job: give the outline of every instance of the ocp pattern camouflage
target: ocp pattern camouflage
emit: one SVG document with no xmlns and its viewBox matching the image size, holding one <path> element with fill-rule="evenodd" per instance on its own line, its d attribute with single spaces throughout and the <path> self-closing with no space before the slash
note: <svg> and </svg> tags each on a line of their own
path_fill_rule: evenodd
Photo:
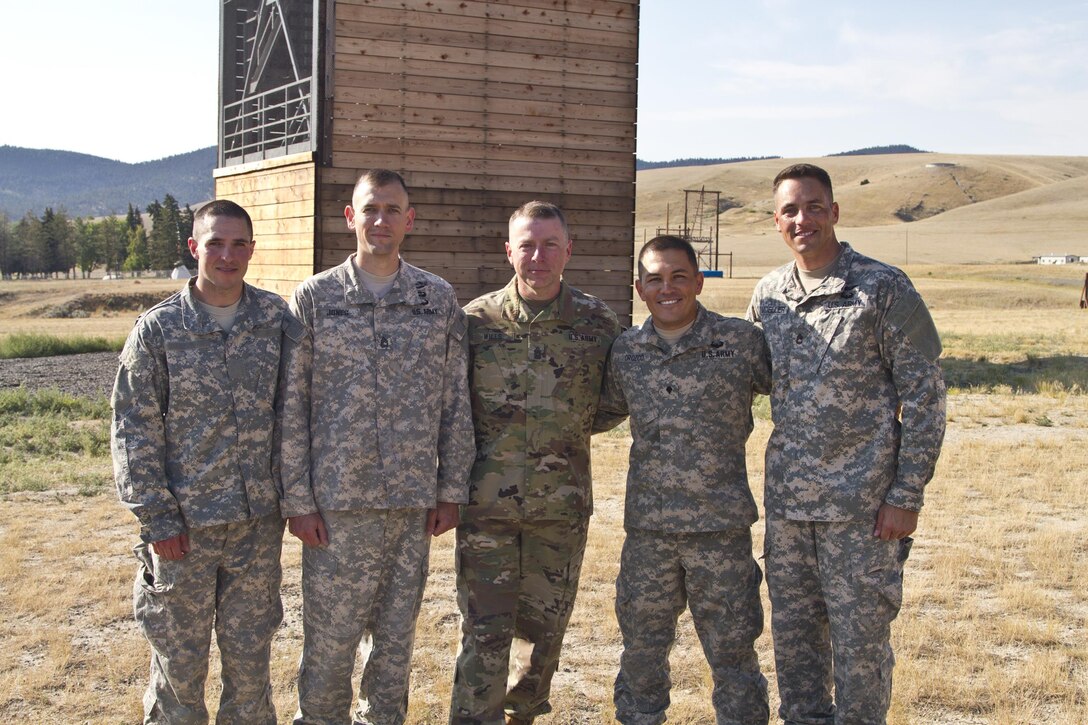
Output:
<svg viewBox="0 0 1088 725">
<path fill-rule="evenodd" d="M 312 333 L 313 345 L 308 358 L 297 365 L 286 394 L 282 459 L 285 516 L 297 516 L 321 510 L 348 510 L 402 508 L 432 508 L 437 501 L 460 503 L 467 501 L 466 479 L 474 456 L 471 413 L 467 385 L 466 320 L 451 286 L 439 277 L 404 262 L 392 289 L 377 301 L 360 280 L 351 258 L 303 282 L 293 295 L 292 308 Z"/>
<path fill-rule="evenodd" d="M 757 285 L 748 310 L 748 319 L 762 324 L 773 357 L 772 416 L 775 426 L 767 448 L 765 505 L 769 514 L 799 520 L 840 521 L 871 521 L 882 502 L 917 512 L 923 505 L 923 489 L 932 476 L 945 431 L 945 390 L 939 363 L 941 344 L 929 312 L 907 276 L 899 270 L 864 256 L 845 245 L 831 273 L 818 288 L 806 295 L 796 278 L 792 262 L 766 275 Z"/>
<path fill-rule="evenodd" d="M 598 405 L 609 348 L 621 329 L 615 314 L 602 301 L 563 283 L 558 299 L 535 316 L 520 303 L 515 278 L 503 289 L 478 298 L 465 307 L 469 323 L 470 383 L 477 452 L 470 479 L 470 499 L 463 518 L 562 519 L 578 520 L 589 516 L 592 510 L 590 454 L 590 434 L 616 426 L 624 416 L 598 416 Z"/>
<path fill-rule="evenodd" d="M 671 348 L 655 331 L 651 320 L 621 333 L 610 354 L 605 400 L 624 400 L 631 416 L 632 444 L 628 474 L 624 524 L 629 528 L 675 532 L 717 531 L 732 528 L 746 528 L 757 520 L 757 510 L 748 484 L 744 445 L 753 428 L 751 406 L 755 393 L 767 394 L 770 384 L 770 365 L 762 331 L 749 322 L 708 311 L 700 303 L 692 328 Z"/>
<path fill-rule="evenodd" d="M 211 316 L 194 304 L 191 281 L 185 288 L 140 316 L 120 355 L 120 364 L 113 394 L 112 450 L 118 497 L 141 521 L 141 538 L 148 543 L 173 537 L 189 529 L 242 521 L 278 512 L 278 488 L 273 472 L 274 428 L 281 355 L 304 339 L 306 331 L 278 296 L 245 284 L 233 329 L 225 335 Z"/>
</svg>

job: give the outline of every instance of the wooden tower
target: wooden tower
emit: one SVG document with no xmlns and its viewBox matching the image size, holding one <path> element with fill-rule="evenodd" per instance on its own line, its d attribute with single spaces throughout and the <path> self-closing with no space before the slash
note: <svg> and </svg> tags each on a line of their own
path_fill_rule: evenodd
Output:
<svg viewBox="0 0 1088 725">
<path fill-rule="evenodd" d="M 425 0 L 223 0 L 221 10 L 221 95 L 216 197 L 234 199 L 252 212 L 258 244 L 248 279 L 286 296 L 305 277 L 342 262 L 356 245 L 342 215 L 359 172 L 381 166 L 401 172 L 407 181 L 418 219 L 402 248 L 404 258 L 453 282 L 462 302 L 504 285 L 513 276 L 504 252 L 509 214 L 524 201 L 538 199 L 555 202 L 567 212 L 576 251 L 565 276 L 572 284 L 604 299 L 625 322 L 630 323 L 633 244 L 638 17 L 638 0 Z"/>
</svg>

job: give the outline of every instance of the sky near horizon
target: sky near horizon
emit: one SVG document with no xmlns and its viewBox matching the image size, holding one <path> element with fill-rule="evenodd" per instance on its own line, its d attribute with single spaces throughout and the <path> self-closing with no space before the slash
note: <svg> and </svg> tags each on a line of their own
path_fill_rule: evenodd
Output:
<svg viewBox="0 0 1088 725">
<path fill-rule="evenodd" d="M 924 150 L 972 154 L 1088 155 L 1088 41 L 1088 0 L 1055 0 L 1039 4 L 997 0 L 919 0 L 891 11 L 886 4 L 856 0 L 816 3 L 799 0 L 643 0 L 641 4 L 638 157 L 649 161 L 691 157 L 818 156 L 869 146 L 908 144 Z M 7 3 L 0 17 L 0 61 L 6 69 L 0 145 L 69 150 L 129 162 L 146 161 L 214 145 L 217 140 L 218 53 L 218 3 L 206 0 L 190 3 L 137 0 L 48 0 L 42 3 Z"/>
</svg>

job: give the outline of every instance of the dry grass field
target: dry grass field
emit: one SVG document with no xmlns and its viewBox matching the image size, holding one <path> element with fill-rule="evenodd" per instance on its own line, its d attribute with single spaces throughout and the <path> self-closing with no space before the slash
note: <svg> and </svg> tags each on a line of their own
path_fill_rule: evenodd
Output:
<svg viewBox="0 0 1088 725">
<path fill-rule="evenodd" d="M 942 263 L 906 267 L 929 303 L 945 343 L 944 368 L 951 387 L 948 434 L 906 572 L 905 602 L 893 634 L 898 660 L 890 723 L 1088 723 L 1088 476 L 1088 312 L 1076 308 L 1086 267 Z M 106 452 L 63 453 L 68 431 L 102 437 L 106 427 L 99 414 L 77 414 L 57 429 L 0 411 L 0 722 L 137 723 L 147 667 L 146 647 L 132 622 L 130 601 L 135 523 L 114 501 Z M 578 601 L 554 691 L 555 714 L 540 719 L 540 724 L 611 723 L 611 688 L 621 648 L 612 606 L 622 532 L 623 493 L 629 435 L 626 426 L 594 439 L 596 508 Z M 435 542 L 429 583 L 418 628 L 409 721 L 420 724 L 445 722 L 458 629 L 450 535 Z M 682 618 L 672 659 L 674 680 L 670 723 L 712 723 L 710 679 L 687 614 Z M 293 673 L 301 647 L 298 546 L 291 538 L 284 547 L 286 618 L 274 645 L 274 689 L 282 723 L 294 712 Z M 763 230 L 760 255 L 745 262 L 742 278 L 708 281 L 702 300 L 708 307 L 730 314 L 743 313 L 756 276 L 783 259 L 781 240 Z M 1065 226 L 1083 233 L 1084 201 L 1069 216 L 1048 220 L 1030 207 L 1022 212 L 1038 221 L 1037 234 L 1061 241 L 1051 251 L 1065 251 Z M 754 489 L 761 500 L 762 451 L 770 429 L 766 399 L 760 399 L 748 459 Z M 0 282 L 0 332 L 48 326 L 39 317 L 12 316 L 12 282 Z M 948 251 L 951 263 L 967 248 L 974 262 L 994 261 L 986 250 L 991 221 Z M 78 319 L 82 334 L 124 334 L 130 316 Z M 986 157 L 1028 177 L 1053 177 L 1051 165 Z M 760 662 L 776 696 L 769 635 L 759 639 Z M 7 470 L 40 470 L 40 481 L 13 485 Z M 775 161 L 747 172 L 762 185 L 783 163 Z M 1068 174 L 1088 175 L 1088 159 L 1064 159 Z M 865 228 L 841 234 L 873 254 Z M 641 174 L 639 218 L 644 219 L 650 184 Z M 916 225 L 937 223 L 951 212 L 909 225 L 913 263 Z M 713 183 L 710 177 L 678 179 L 676 189 Z M 870 158 L 864 173 L 875 184 L 883 164 Z M 958 209 L 963 216 L 1010 196 Z M 1007 193 L 1017 197 L 1045 187 L 1043 182 Z M 762 548 L 762 529 L 756 524 L 756 551 Z M 207 697 L 213 707 L 218 694 L 213 684 Z"/>
</svg>

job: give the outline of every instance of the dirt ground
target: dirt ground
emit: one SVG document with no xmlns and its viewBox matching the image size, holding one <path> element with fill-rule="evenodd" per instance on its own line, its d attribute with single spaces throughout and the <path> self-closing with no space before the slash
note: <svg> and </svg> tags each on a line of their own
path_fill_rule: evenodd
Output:
<svg viewBox="0 0 1088 725">
<path fill-rule="evenodd" d="M 89 397 L 110 396 L 118 365 L 117 353 L 107 352 L 39 358 L 24 358 L 0 360 L 0 389 L 13 388 L 24 386 L 30 389 L 56 388 L 69 394 Z"/>
</svg>

